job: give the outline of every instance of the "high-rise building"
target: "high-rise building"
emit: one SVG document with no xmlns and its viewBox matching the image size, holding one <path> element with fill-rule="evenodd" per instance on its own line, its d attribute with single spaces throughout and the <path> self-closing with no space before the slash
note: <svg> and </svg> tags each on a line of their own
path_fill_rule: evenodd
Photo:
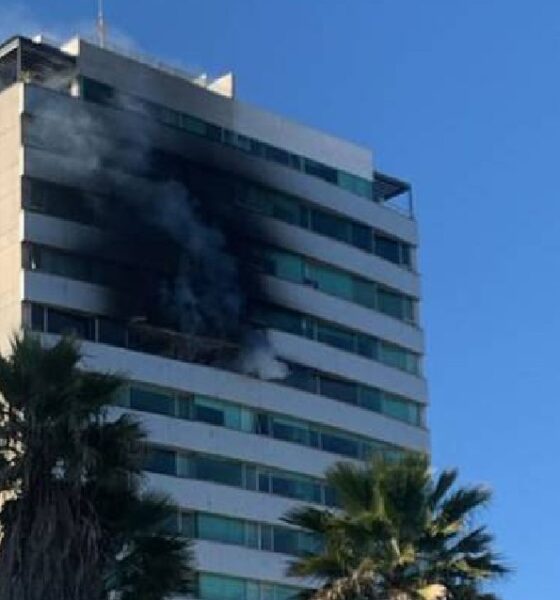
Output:
<svg viewBox="0 0 560 600">
<path fill-rule="evenodd" d="M 282 521 L 287 510 L 302 503 L 333 505 L 335 498 L 323 481 L 324 471 L 337 460 L 360 461 L 377 452 L 390 456 L 404 450 L 429 451 L 429 435 L 426 425 L 427 389 L 422 373 L 423 335 L 419 322 L 420 285 L 417 269 L 417 232 L 409 185 L 375 168 L 371 151 L 236 100 L 231 75 L 213 79 L 187 74 L 147 59 L 76 38 L 61 46 L 40 38 L 13 37 L 0 48 L 0 340 L 5 351 L 12 332 L 24 326 L 48 338 L 70 332 L 82 339 L 87 368 L 119 371 L 130 381 L 113 410 L 132 410 L 148 428 L 150 449 L 146 467 L 150 484 L 171 494 L 181 507 L 175 528 L 196 538 L 199 596 L 204 600 L 281 600 L 293 594 L 294 587 L 310 585 L 286 577 L 285 569 L 290 557 L 314 548 L 318 541 Z"/>
</svg>

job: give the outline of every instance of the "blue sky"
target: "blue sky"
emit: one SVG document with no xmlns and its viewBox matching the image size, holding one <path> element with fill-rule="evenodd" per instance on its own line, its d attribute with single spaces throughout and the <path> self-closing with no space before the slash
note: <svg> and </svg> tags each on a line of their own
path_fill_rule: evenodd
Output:
<svg viewBox="0 0 560 600">
<path fill-rule="evenodd" d="M 421 262 L 424 295 L 423 322 L 427 332 L 434 464 L 459 466 L 464 480 L 488 483 L 495 491 L 494 507 L 484 516 L 498 536 L 498 544 L 518 572 L 497 590 L 508 600 L 555 596 L 560 565 L 560 522 L 553 517 L 560 501 L 557 433 L 560 429 L 560 374 L 555 339 L 560 339 L 560 211 L 557 181 L 560 139 L 560 3 L 554 0 L 461 0 L 162 0 L 106 0 L 110 26 L 118 37 L 129 36 L 142 50 L 215 75 L 230 69 L 236 71 L 240 98 L 374 148 L 378 167 L 413 182 L 422 239 Z M 0 8 L 0 31 L 39 24 L 56 33 L 86 28 L 95 16 L 95 1 L 29 0 L 24 7 Z"/>
</svg>

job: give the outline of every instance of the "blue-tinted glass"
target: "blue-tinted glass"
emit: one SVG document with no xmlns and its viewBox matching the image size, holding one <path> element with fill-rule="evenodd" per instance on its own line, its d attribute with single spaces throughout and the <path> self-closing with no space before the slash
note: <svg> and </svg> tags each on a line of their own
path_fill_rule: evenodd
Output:
<svg viewBox="0 0 560 600">
<path fill-rule="evenodd" d="M 359 404 L 365 408 L 378 412 L 382 411 L 381 410 L 381 395 L 380 390 L 364 386 L 360 386 L 359 393 Z"/>
<path fill-rule="evenodd" d="M 379 287 L 378 292 L 378 307 L 380 311 L 384 313 L 399 319 L 405 318 L 405 313 L 403 303 L 404 297 L 400 294 L 391 291 L 386 288 Z"/>
<path fill-rule="evenodd" d="M 174 415 L 174 399 L 172 395 L 154 391 L 155 390 L 133 386 L 130 389 L 130 408 L 136 410 L 168 415 Z"/>
<path fill-rule="evenodd" d="M 230 544 L 245 545 L 245 531 L 243 521 L 207 514 L 199 514 L 197 521 L 197 529 L 199 538 L 204 540 L 217 541 Z"/>
<path fill-rule="evenodd" d="M 280 553 L 294 555 L 298 555 L 298 533 L 296 530 L 292 530 L 285 527 L 274 527 L 273 535 L 274 551 Z"/>
<path fill-rule="evenodd" d="M 351 227 L 349 221 L 333 214 L 321 211 L 313 210 L 311 213 L 311 229 L 317 233 L 346 242 L 351 242 Z"/>
<path fill-rule="evenodd" d="M 94 319 L 92 318 L 53 309 L 49 309 L 47 314 L 48 324 L 47 326 L 50 333 L 65 335 L 72 335 L 82 339 L 94 340 L 95 326 Z"/>
<path fill-rule="evenodd" d="M 270 475 L 267 473 L 259 473 L 258 476 L 258 490 L 261 492 L 266 493 L 270 493 L 271 489 L 270 484 Z"/>
<path fill-rule="evenodd" d="M 353 440 L 329 433 L 322 433 L 322 446 L 323 450 L 334 453 L 356 458 L 359 457 L 359 446 L 358 442 Z"/>
<path fill-rule="evenodd" d="M 384 236 L 380 234 L 375 234 L 375 254 L 387 260 L 397 264 L 401 262 L 400 257 L 400 243 L 396 240 L 392 238 Z"/>
<path fill-rule="evenodd" d="M 352 296 L 353 300 L 357 303 L 368 308 L 376 309 L 378 304 L 377 299 L 377 287 L 374 283 L 356 277 L 353 281 Z"/>
<path fill-rule="evenodd" d="M 36 304 L 31 304 L 31 326 L 32 330 L 41 332 L 44 331 L 44 321 L 45 311 L 44 307 Z"/>
<path fill-rule="evenodd" d="M 304 169 L 307 174 L 323 179 L 328 182 L 336 184 L 338 181 L 338 175 L 336 170 L 325 165 L 321 163 L 316 162 L 310 159 L 304 159 Z"/>
<path fill-rule="evenodd" d="M 359 334 L 357 341 L 358 352 L 363 356 L 373 359 L 377 359 L 378 355 L 378 344 L 377 339 L 366 335 Z"/>
<path fill-rule="evenodd" d="M 214 482 L 237 487 L 242 487 L 243 483 L 242 470 L 241 464 L 231 461 L 212 458 L 198 455 L 194 458 L 192 467 L 195 479 Z"/>
<path fill-rule="evenodd" d="M 200 573 L 198 580 L 198 595 L 201 600 L 245 600 L 245 584 L 244 580 L 224 576 L 205 573 Z"/>
<path fill-rule="evenodd" d="M 340 379 L 330 377 L 322 374 L 319 379 L 320 383 L 320 394 L 351 404 L 356 404 L 358 400 L 357 386 L 355 383 Z"/>
<path fill-rule="evenodd" d="M 336 326 L 320 322 L 319 322 L 317 330 L 317 339 L 321 342 L 351 352 L 355 350 L 356 337 L 353 333 Z"/>
<path fill-rule="evenodd" d="M 272 431 L 274 438 L 306 445 L 309 445 L 309 434 L 308 429 L 298 423 L 291 420 L 278 417 L 272 417 Z"/>
<path fill-rule="evenodd" d="M 285 384 L 296 388 L 314 393 L 317 391 L 317 382 L 314 370 L 298 365 L 289 364 L 289 375 L 283 380 Z"/>
<path fill-rule="evenodd" d="M 109 319 L 103 318 L 98 318 L 98 332 L 99 342 L 115 346 L 123 347 L 126 346 L 127 333 L 125 325 L 123 323 Z"/>
<path fill-rule="evenodd" d="M 369 227 L 357 224 L 352 224 L 352 244 L 364 250 L 372 252 L 373 240 L 372 232 Z"/>
<path fill-rule="evenodd" d="M 174 452 L 155 448 L 149 448 L 146 454 L 145 461 L 145 469 L 152 472 L 171 475 L 176 475 L 176 456 Z"/>
</svg>

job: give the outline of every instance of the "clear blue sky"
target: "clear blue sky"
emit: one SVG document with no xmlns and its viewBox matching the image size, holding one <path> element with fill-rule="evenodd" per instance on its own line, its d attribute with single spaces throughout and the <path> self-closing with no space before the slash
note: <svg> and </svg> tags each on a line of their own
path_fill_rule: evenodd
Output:
<svg viewBox="0 0 560 600">
<path fill-rule="evenodd" d="M 517 574 L 499 590 L 507 600 L 555 596 L 559 593 L 555 575 L 560 571 L 560 522 L 554 515 L 560 503 L 558 438 L 560 427 L 560 372 L 555 339 L 560 340 L 560 201 L 557 180 L 560 139 L 560 3 L 556 0 L 422 0 L 106 0 L 110 24 L 130 37 L 147 52 L 217 74 L 230 69 L 236 71 L 240 98 L 374 148 L 378 167 L 413 182 L 422 238 L 421 267 L 424 279 L 423 323 L 427 331 L 434 464 L 459 466 L 464 480 L 486 482 L 495 490 L 495 504 L 486 516 Z M 26 15 L 0 8 L 0 30 L 21 21 L 46 24 L 49 29 L 70 31 L 95 16 L 95 0 L 28 0 Z"/>
</svg>

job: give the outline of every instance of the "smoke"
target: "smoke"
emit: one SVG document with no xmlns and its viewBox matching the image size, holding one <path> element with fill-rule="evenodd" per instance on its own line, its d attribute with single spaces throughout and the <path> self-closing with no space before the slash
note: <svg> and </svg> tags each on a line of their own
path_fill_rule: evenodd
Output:
<svg viewBox="0 0 560 600">
<path fill-rule="evenodd" d="M 117 261 L 132 261 L 135 267 L 126 282 L 127 298 L 114 310 L 126 314 L 129 320 L 186 334 L 190 358 L 196 360 L 208 356 L 208 345 L 223 342 L 228 349 L 236 348 L 236 359 L 219 357 L 221 364 L 263 379 L 283 379 L 288 373 L 287 367 L 278 360 L 266 335 L 250 328 L 250 298 L 258 288 L 258 279 L 248 266 L 251 243 L 242 235 L 247 222 L 235 207 L 235 203 L 218 176 L 199 166 L 177 166 L 165 161 L 159 165 L 148 120 L 131 113 L 119 115 L 118 125 L 104 121 L 84 109 L 84 102 L 60 98 L 37 107 L 38 113 L 26 129 L 26 141 L 57 151 L 79 163 L 79 167 L 69 169 L 70 174 L 80 173 L 76 185 L 89 181 L 95 189 L 103 189 L 111 205 L 91 203 L 116 241 L 104 241 L 102 246 L 84 242 L 76 251 L 93 256 L 110 253 Z M 127 106 L 128 100 L 119 99 L 119 106 Z M 139 113 L 136 102 L 133 112 Z M 154 177 L 145 178 L 155 170 Z"/>
<path fill-rule="evenodd" d="M 266 380 L 281 380 L 286 378 L 289 374 L 289 370 L 286 364 L 280 361 L 277 357 L 266 333 L 262 331 L 252 331 L 247 336 L 243 348 L 234 365 L 235 369 L 247 374 Z"/>
</svg>

